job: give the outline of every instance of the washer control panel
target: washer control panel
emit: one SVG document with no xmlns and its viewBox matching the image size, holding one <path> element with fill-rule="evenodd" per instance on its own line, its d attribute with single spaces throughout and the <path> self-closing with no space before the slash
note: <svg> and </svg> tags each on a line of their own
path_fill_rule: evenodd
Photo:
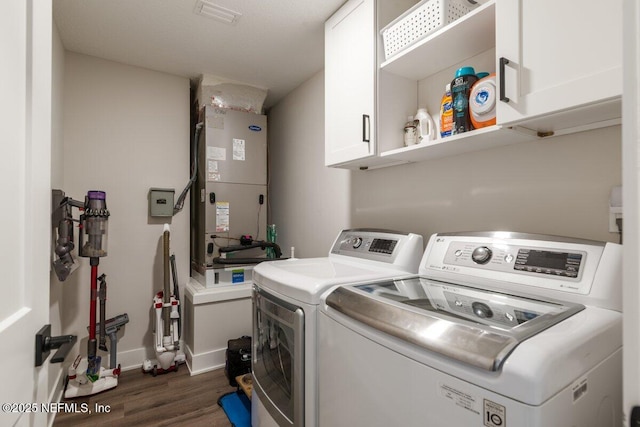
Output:
<svg viewBox="0 0 640 427">
<path fill-rule="evenodd" d="M 528 292 L 541 293 L 553 298 L 555 291 L 575 295 L 578 302 L 589 301 L 591 297 L 601 300 L 606 299 L 605 304 L 617 308 L 620 304 L 619 286 L 621 270 L 620 265 L 622 246 L 612 243 L 558 236 L 497 231 L 492 232 L 448 233 L 432 234 L 420 264 L 419 274 L 433 278 L 455 281 L 463 281 L 481 286 L 498 287 L 502 289 L 519 289 L 523 286 L 528 286 Z"/>
<path fill-rule="evenodd" d="M 492 270 L 510 272 L 519 272 L 559 277 L 579 280 L 582 269 L 583 261 L 586 256 L 586 252 L 548 249 L 544 248 L 506 244 L 485 244 L 474 242 L 463 242 L 455 241 L 450 243 L 444 259 L 445 264 L 473 267 L 482 267 Z"/>
</svg>

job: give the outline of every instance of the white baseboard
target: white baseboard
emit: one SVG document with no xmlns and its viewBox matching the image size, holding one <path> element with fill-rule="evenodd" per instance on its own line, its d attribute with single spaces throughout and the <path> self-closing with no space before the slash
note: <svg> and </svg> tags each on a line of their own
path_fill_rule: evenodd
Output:
<svg viewBox="0 0 640 427">
<path fill-rule="evenodd" d="M 118 352 L 117 357 L 117 361 L 121 366 L 121 371 L 127 371 L 141 368 L 144 360 L 149 359 L 155 358 L 155 352 L 151 349 L 142 347 L 140 348 L 134 349 L 122 352 Z"/>
<path fill-rule="evenodd" d="M 188 367 L 192 376 L 200 374 L 217 369 L 224 368 L 226 361 L 226 348 L 195 354 L 187 344 L 183 347 L 184 349 Z"/>
<path fill-rule="evenodd" d="M 56 369 L 57 373 L 55 380 L 53 382 L 53 386 L 50 394 L 48 397 L 48 403 L 60 402 L 63 396 L 64 386 L 67 370 L 65 369 Z M 47 426 L 52 427 L 57 413 L 53 412 L 48 414 L 47 421 Z M 52 374 L 52 369 L 50 369 L 48 374 Z"/>
</svg>

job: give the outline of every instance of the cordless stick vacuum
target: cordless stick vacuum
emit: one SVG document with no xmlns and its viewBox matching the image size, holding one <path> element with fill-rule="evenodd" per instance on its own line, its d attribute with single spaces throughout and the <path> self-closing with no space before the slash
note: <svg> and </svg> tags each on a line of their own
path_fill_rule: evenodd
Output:
<svg viewBox="0 0 640 427">
<path fill-rule="evenodd" d="M 156 359 L 146 359 L 143 363 L 142 369 L 144 373 L 150 373 L 154 376 L 178 370 L 178 366 L 186 361 L 185 355 L 180 349 L 180 327 L 180 318 L 177 275 L 174 256 L 170 256 L 170 226 L 165 223 L 163 234 L 163 290 L 157 293 L 153 299 L 156 321 L 154 337 L 154 342 Z M 170 270 L 173 270 L 174 292 L 171 292 L 170 283 Z"/>
<path fill-rule="evenodd" d="M 82 358 L 78 356 L 68 370 L 67 383 L 64 394 L 65 398 L 91 395 L 117 386 L 120 367 L 115 367 L 115 332 L 110 336 L 111 344 L 111 365 L 109 370 L 101 366 L 101 357 L 96 354 L 98 343 L 96 333 L 100 334 L 100 349 L 106 351 L 105 335 L 108 327 L 111 333 L 129 320 L 125 314 L 113 319 L 104 320 L 106 296 L 106 282 L 104 274 L 98 277 L 98 267 L 100 258 L 107 255 L 107 233 L 109 212 L 106 206 L 106 194 L 101 191 L 89 191 L 85 199 L 84 205 L 69 199 L 64 198 L 61 206 L 70 206 L 79 207 L 83 212 L 80 216 L 78 253 L 82 257 L 89 258 L 91 267 L 90 300 L 90 314 L 89 337 L 87 345 L 87 358 Z M 57 262 L 56 272 L 61 280 L 67 279 L 70 259 L 68 256 L 73 248 L 73 235 L 68 223 L 72 221 L 70 209 L 65 208 L 61 223 L 65 227 L 59 227 L 60 238 L 57 245 L 65 250 L 56 248 L 56 254 L 61 257 Z M 101 322 L 97 324 L 97 302 L 100 298 Z M 100 280 L 100 289 L 97 287 Z"/>
</svg>

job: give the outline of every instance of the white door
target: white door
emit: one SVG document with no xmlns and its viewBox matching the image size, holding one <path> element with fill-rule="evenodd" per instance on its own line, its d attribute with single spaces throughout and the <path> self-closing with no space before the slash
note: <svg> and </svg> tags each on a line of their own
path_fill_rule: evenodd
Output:
<svg viewBox="0 0 640 427">
<path fill-rule="evenodd" d="M 626 420 L 624 425 L 635 426 L 639 422 L 637 413 L 635 419 L 631 419 L 633 407 L 640 407 L 640 309 L 640 285 L 640 216 L 640 96 L 638 92 L 640 67 L 640 5 L 635 1 L 624 1 L 624 68 L 625 78 L 624 85 L 622 167 L 623 171 L 624 235 L 623 270 L 623 382 L 624 386 L 623 407 Z"/>
<path fill-rule="evenodd" d="M 375 82 L 376 67 L 375 0 L 350 0 L 325 23 L 325 165 L 329 166 L 341 164 L 354 160 L 366 158 L 375 154 Z"/>
<path fill-rule="evenodd" d="M 1 269 L 0 340 L 2 344 L 0 378 L 0 405 L 0 426 L 46 425 L 47 414 L 29 412 L 40 407 L 28 405 L 47 401 L 48 361 L 41 368 L 35 368 L 35 333 L 49 321 L 49 275 L 51 191 L 50 184 L 51 142 L 51 85 L 52 23 L 51 2 L 38 0 L 3 0 L 0 4 L 0 128 L 2 152 L 0 156 L 0 181 L 2 185 L 3 206 L 0 210 L 0 249 Z"/>
<path fill-rule="evenodd" d="M 622 0 L 603 1 L 597 0 L 586 0 L 578 2 L 570 0 L 496 0 L 496 51 L 498 78 L 503 84 L 508 102 L 499 102 L 497 108 L 498 124 L 506 124 L 604 100 L 621 96 L 622 91 Z M 499 58 L 505 58 L 509 62 L 501 66 Z"/>
</svg>

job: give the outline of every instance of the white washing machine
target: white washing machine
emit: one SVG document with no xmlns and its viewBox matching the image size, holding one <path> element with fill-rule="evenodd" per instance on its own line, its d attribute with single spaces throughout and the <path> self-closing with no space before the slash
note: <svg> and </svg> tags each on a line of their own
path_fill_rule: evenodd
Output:
<svg viewBox="0 0 640 427">
<path fill-rule="evenodd" d="M 617 427 L 622 425 L 622 370 L 621 245 L 538 235 L 492 232 L 488 233 L 438 234 L 431 236 L 420 265 L 419 276 L 336 287 L 323 294 L 318 316 L 319 352 L 319 426 L 324 427 L 356 426 L 455 427 Z"/>
<path fill-rule="evenodd" d="M 252 368 L 253 374 L 252 427 L 277 426 L 315 427 L 317 423 L 317 337 L 316 333 L 317 311 L 321 293 L 336 284 L 364 282 L 378 279 L 406 277 L 417 273 L 423 250 L 423 239 L 420 235 L 369 229 L 341 230 L 332 246 L 327 257 L 273 261 L 257 265 L 253 271 L 253 339 Z"/>
</svg>

